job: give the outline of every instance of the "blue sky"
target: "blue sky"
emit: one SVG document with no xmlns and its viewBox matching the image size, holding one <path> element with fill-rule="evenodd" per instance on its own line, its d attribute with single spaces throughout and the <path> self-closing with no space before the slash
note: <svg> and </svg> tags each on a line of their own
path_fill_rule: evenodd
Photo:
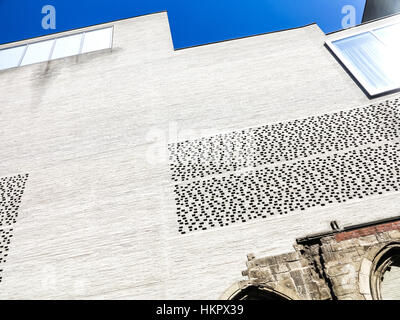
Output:
<svg viewBox="0 0 400 320">
<path fill-rule="evenodd" d="M 356 22 L 360 24 L 366 0 L 0 0 L 0 43 L 6 43 L 106 22 L 161 11 L 168 11 L 173 41 L 176 49 L 230 39 L 269 32 L 301 26 L 315 22 L 327 33 L 340 29 L 343 16 L 342 9 L 344 5 L 353 5 L 356 10 Z M 43 14 L 41 13 L 43 5 L 53 5 L 56 9 L 56 30 L 44 30 L 41 25 Z"/>
</svg>

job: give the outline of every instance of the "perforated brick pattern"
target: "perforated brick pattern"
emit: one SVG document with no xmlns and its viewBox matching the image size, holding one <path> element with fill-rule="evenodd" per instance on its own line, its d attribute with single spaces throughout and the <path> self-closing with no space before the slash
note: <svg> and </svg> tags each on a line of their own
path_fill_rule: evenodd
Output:
<svg viewBox="0 0 400 320">
<path fill-rule="evenodd" d="M 399 99 L 366 107 L 345 111 L 265 126 L 230 133 L 191 141 L 187 141 L 170 145 L 170 163 L 172 174 L 172 179 L 176 182 L 205 177 L 209 175 L 225 173 L 248 167 L 256 167 L 334 151 L 339 151 L 380 141 L 392 140 L 400 137 Z"/>
<path fill-rule="evenodd" d="M 20 175 L 0 178 L 0 283 L 2 279 L 3 266 L 7 259 L 8 253 L 13 231 L 12 227 L 17 221 L 19 207 L 21 202 L 21 199 L 24 192 L 28 174 L 24 175 Z"/>
<path fill-rule="evenodd" d="M 283 164 L 275 167 L 256 170 L 240 174 L 230 174 L 226 176 L 176 185 L 175 190 L 177 197 L 177 207 L 179 230 L 182 234 L 190 231 L 203 230 L 217 226 L 225 226 L 238 222 L 246 222 L 254 219 L 265 218 L 272 215 L 281 215 L 296 211 L 302 211 L 314 207 L 321 207 L 335 203 L 341 203 L 354 199 L 360 199 L 370 196 L 392 191 L 399 191 L 400 185 L 400 162 L 397 156 L 400 152 L 400 143 L 396 143 L 359 150 L 354 150 L 341 154 L 307 160 L 303 160 L 290 164 Z"/>
<path fill-rule="evenodd" d="M 6 261 L 8 256 L 9 246 L 11 241 L 13 229 L 3 230 L 0 229 L 0 283 L 2 280 L 2 274 L 3 270 L 2 266 Z"/>
<path fill-rule="evenodd" d="M 170 164 L 175 193 L 179 230 L 180 234 L 238 223 L 272 216 L 304 211 L 311 208 L 341 203 L 370 196 L 399 191 L 399 145 L 400 131 L 399 100 L 395 99 L 366 107 L 239 131 L 192 141 L 188 141 L 170 145 Z"/>
<path fill-rule="evenodd" d="M 26 182 L 28 175 L 19 175 L 17 176 L 0 178 L 0 227 L 9 226 L 15 223 L 18 215 L 18 211 L 21 200 L 25 187 Z"/>
</svg>

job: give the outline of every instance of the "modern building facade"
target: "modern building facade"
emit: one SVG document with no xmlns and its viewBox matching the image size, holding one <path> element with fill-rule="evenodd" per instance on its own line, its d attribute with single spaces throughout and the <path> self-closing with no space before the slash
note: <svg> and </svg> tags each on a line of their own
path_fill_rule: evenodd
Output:
<svg viewBox="0 0 400 320">
<path fill-rule="evenodd" d="M 80 54 L 0 71 L 0 126 L 3 138 L 0 143 L 1 239 L 1 268 L 0 299 L 196 299 L 245 298 L 250 290 L 256 290 L 254 296 L 267 298 L 260 288 L 285 298 L 334 299 L 333 286 L 324 275 L 326 265 L 314 263 L 312 250 L 324 250 L 338 241 L 339 234 L 320 236 L 317 242 L 300 243 L 293 252 L 294 240 L 331 229 L 331 222 L 336 220 L 340 230 L 348 226 L 399 216 L 400 184 L 399 98 L 395 91 L 373 98 L 366 95 L 325 45 L 327 38 L 316 24 L 296 29 L 174 51 L 170 34 L 167 13 L 163 12 L 60 34 L 57 38 L 113 26 L 111 48 L 85 53 L 80 46 Z M 292 255 L 292 271 L 304 270 L 314 282 L 314 291 L 305 285 L 287 290 L 274 274 L 274 284 L 253 268 L 268 264 L 249 256 L 247 279 L 240 282 L 246 255 L 251 252 L 257 257 Z M 1 46 L 5 49 L 52 39 L 55 35 Z M 361 290 L 357 298 L 374 296 Z M 397 236 L 397 227 L 392 226 L 390 236 Z M 350 296 L 336 293 L 337 298 Z M 385 245 L 393 245 L 388 237 Z"/>
</svg>

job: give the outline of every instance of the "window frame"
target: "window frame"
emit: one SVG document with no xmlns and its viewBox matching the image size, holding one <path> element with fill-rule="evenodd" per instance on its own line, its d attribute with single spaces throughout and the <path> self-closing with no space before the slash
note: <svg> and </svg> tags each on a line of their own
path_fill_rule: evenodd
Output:
<svg viewBox="0 0 400 320">
<path fill-rule="evenodd" d="M 373 300 L 383 300 L 382 297 L 381 292 L 382 278 L 387 270 L 388 267 L 391 260 L 394 256 L 399 256 L 400 248 L 400 242 L 396 241 L 388 244 L 381 249 L 375 256 L 371 264 L 370 274 L 369 277 L 371 296 Z"/>
<path fill-rule="evenodd" d="M 386 45 L 378 38 L 374 32 L 375 30 L 396 24 L 400 24 L 400 14 L 394 16 L 371 22 L 366 23 L 359 26 L 336 32 L 330 34 L 326 36 L 325 44 L 343 67 L 348 71 L 357 83 L 370 97 L 375 97 L 391 93 L 400 90 L 400 84 L 396 84 L 386 87 L 384 90 L 380 89 L 376 89 L 369 85 L 363 74 L 355 67 L 352 64 L 341 51 L 340 49 L 335 46 L 334 42 L 337 41 L 342 40 L 369 32 L 382 43 Z"/>
<path fill-rule="evenodd" d="M 43 37 L 38 38 L 37 41 L 33 41 L 17 44 L 14 46 L 8 46 L 3 48 L 2 49 L 0 45 L 0 51 L 12 49 L 20 47 L 25 48 L 19 60 L 18 65 L 1 69 L 0 68 L 0 72 L 7 70 L 45 62 L 62 59 L 70 57 L 75 57 L 80 55 L 103 51 L 112 49 L 113 45 L 114 37 L 114 25 L 107 25 L 99 28 L 90 28 L 83 30 L 79 32 L 63 33 L 57 36 L 53 37 L 46 37 L 44 40 Z M 83 53 L 82 51 L 84 44 L 85 38 L 85 34 L 88 33 L 103 30 L 107 30 L 105 29 L 110 29 L 110 37 L 108 47 L 87 52 Z M 57 43 L 57 40 L 78 35 L 81 35 L 81 41 L 78 53 L 72 55 L 68 55 L 63 57 L 53 58 L 54 49 Z M 50 42 L 53 41 L 47 60 L 45 60 L 38 62 L 30 63 L 22 65 L 24 59 L 29 48 L 29 46 L 44 42 Z"/>
<path fill-rule="evenodd" d="M 84 36 L 85 32 L 80 32 L 82 33 L 76 33 L 62 36 L 55 38 L 55 41 L 54 46 L 50 54 L 50 56 L 49 61 L 53 60 L 64 59 L 62 58 L 72 57 L 81 54 L 81 49 Z M 79 45 L 78 49 L 78 53 L 70 55 L 68 55 L 60 57 L 53 58 L 54 54 L 55 51 L 59 40 L 62 40 L 66 38 L 78 36 L 79 34 L 80 36 Z"/>
<path fill-rule="evenodd" d="M 103 50 L 111 49 L 113 45 L 114 33 L 114 25 L 110 26 L 102 28 L 90 30 L 86 30 L 86 31 L 82 33 L 82 40 L 80 48 L 79 54 L 85 54 L 93 52 L 97 52 Z M 105 30 L 107 29 L 111 29 L 110 36 L 108 43 L 108 48 L 93 50 L 83 52 L 84 46 L 85 46 L 86 34 L 93 32 L 102 31 L 100 30 Z"/>
<path fill-rule="evenodd" d="M 51 38 L 53 39 L 48 39 L 30 43 L 25 45 L 27 46 L 26 47 L 21 59 L 20 63 L 19 63 L 18 67 L 21 67 L 34 64 L 39 63 L 50 61 L 50 58 L 56 42 L 56 38 Z M 26 57 L 30 47 L 38 44 L 43 44 L 45 43 L 49 43 L 50 45 L 50 49 L 45 60 L 33 62 L 34 63 L 29 63 L 23 64 L 24 60 Z"/>
</svg>

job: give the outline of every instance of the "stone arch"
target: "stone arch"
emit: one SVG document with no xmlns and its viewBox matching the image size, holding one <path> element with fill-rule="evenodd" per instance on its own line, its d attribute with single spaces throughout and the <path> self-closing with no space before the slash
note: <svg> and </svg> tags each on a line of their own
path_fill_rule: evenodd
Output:
<svg viewBox="0 0 400 320">
<path fill-rule="evenodd" d="M 397 257 L 400 256 L 400 242 L 391 242 L 385 246 L 377 253 L 372 262 L 371 267 L 370 285 L 371 291 L 372 299 L 377 300 L 382 300 L 381 287 L 383 276 L 390 266 L 390 264 L 393 260 L 393 257 Z"/>
<path fill-rule="evenodd" d="M 254 285 L 247 281 L 245 282 L 237 282 L 232 285 L 220 296 L 220 300 L 301 300 L 297 293 L 290 289 L 280 285 L 274 287 Z"/>
<path fill-rule="evenodd" d="M 393 254 L 394 250 L 400 251 L 400 242 L 392 242 L 388 244 L 384 244 L 370 248 L 361 262 L 360 266 L 359 275 L 359 286 L 360 292 L 366 300 L 380 300 L 382 299 L 380 291 L 380 282 L 386 266 L 383 262 L 382 259 L 386 261 L 385 258 L 389 258 Z"/>
</svg>

